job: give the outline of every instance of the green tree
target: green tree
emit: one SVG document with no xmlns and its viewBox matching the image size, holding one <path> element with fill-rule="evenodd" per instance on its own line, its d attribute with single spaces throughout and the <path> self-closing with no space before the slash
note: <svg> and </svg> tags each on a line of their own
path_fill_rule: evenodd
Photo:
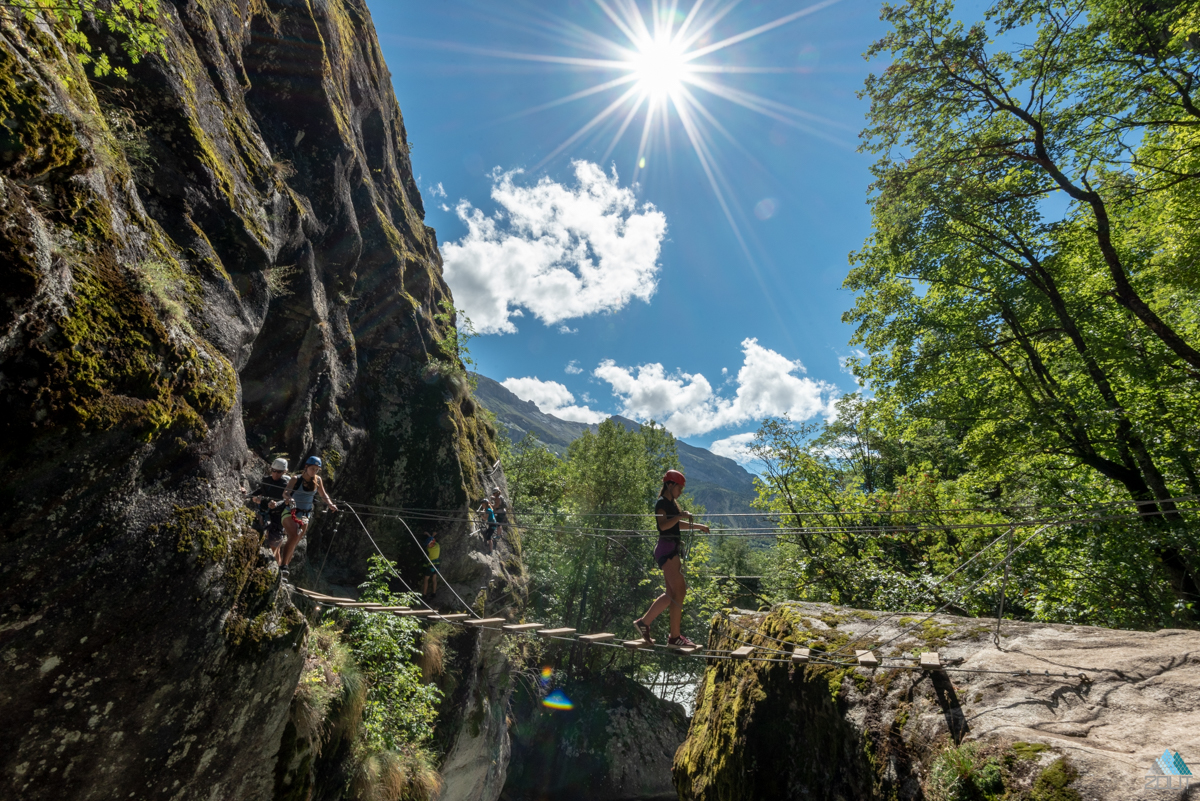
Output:
<svg viewBox="0 0 1200 801">
<path fill-rule="evenodd" d="M 1082 519 L 1041 532 L 1015 555 L 1006 594 L 1006 617 L 1153 629 L 1188 621 L 1191 610 L 1176 598 L 1156 553 L 1162 541 L 1126 521 L 1106 521 L 1091 512 L 1042 506 L 1033 485 L 1019 501 L 1033 506 L 1012 508 L 1013 499 L 982 489 L 968 468 L 946 477 L 925 455 L 947 453 L 946 439 L 940 429 L 923 439 L 904 418 L 889 414 L 881 401 L 849 398 L 839 405 L 874 421 L 870 459 L 845 443 L 847 420 L 798 427 L 785 420 L 766 420 L 752 448 L 762 465 L 757 506 L 775 513 L 777 523 L 784 528 L 766 561 L 767 590 L 779 600 L 794 599 L 834 602 L 862 608 L 930 610 L 949 604 L 948 609 L 959 614 L 991 616 L 997 612 L 1002 572 L 993 570 L 1004 554 L 1002 541 L 1011 522 L 1018 540 L 1033 535 L 1038 526 L 1020 524 L 1026 518 Z M 874 469 L 886 462 L 892 478 L 869 491 L 863 473 Z M 963 468 L 962 453 L 948 453 L 952 466 Z M 1086 485 L 1078 484 L 1080 507 L 1089 501 Z"/>
<path fill-rule="evenodd" d="M 884 9 L 893 29 L 870 53 L 891 55 L 892 65 L 866 83 L 872 103 L 865 148 L 878 155 L 872 194 L 873 236 L 857 254 L 847 283 L 859 296 L 846 320 L 857 325 L 855 340 L 869 353 L 858 370 L 885 405 L 901 411 L 910 433 L 927 433 L 931 424 L 960 433 L 960 450 L 971 464 L 971 482 L 997 492 L 1108 500 L 1120 494 L 1139 502 L 1158 561 L 1182 599 L 1200 596 L 1195 534 L 1174 499 L 1197 490 L 1195 409 L 1200 383 L 1192 220 L 1197 213 L 1195 113 L 1191 98 L 1200 59 L 1188 42 L 1196 24 L 1189 6 L 1132 9 L 1115 3 L 1002 1 L 991 6 L 984 20 L 967 25 L 955 20 L 952 3 L 919 1 Z"/>
</svg>

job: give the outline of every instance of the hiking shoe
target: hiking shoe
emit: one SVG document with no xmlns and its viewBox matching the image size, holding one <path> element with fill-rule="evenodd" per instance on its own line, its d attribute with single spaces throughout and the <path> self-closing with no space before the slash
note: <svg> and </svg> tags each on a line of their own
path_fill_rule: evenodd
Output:
<svg viewBox="0 0 1200 801">
<path fill-rule="evenodd" d="M 673 648 L 695 648 L 700 647 L 683 634 L 678 637 L 669 637 L 668 641 L 668 645 Z"/>
<path fill-rule="evenodd" d="M 633 621 L 633 625 L 644 641 L 650 643 L 654 642 L 651 635 L 651 630 L 648 624 L 645 623 L 643 617 Z"/>
</svg>

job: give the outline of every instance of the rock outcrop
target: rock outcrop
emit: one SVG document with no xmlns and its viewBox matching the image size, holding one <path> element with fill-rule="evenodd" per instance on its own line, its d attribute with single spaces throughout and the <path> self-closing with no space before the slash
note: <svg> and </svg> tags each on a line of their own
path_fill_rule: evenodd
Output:
<svg viewBox="0 0 1200 801">
<path fill-rule="evenodd" d="M 687 720 L 682 706 L 657 698 L 649 690 L 621 673 L 613 672 L 570 683 L 561 688 L 574 705 L 570 710 L 545 708 L 525 685 L 517 690 L 514 703 L 512 759 L 502 801 L 532 801 L 545 798 L 569 798 L 581 801 L 606 801 L 675 798 L 671 774 L 672 757 L 687 733 Z"/>
<path fill-rule="evenodd" d="M 674 773 L 680 799 L 919 799 L 928 797 L 942 753 L 965 742 L 968 748 L 954 753 L 990 758 L 995 797 L 1074 799 L 1182 798 L 1180 790 L 1143 790 L 1147 769 L 1166 748 L 1200 757 L 1200 729 L 1193 723 L 1200 706 L 1200 631 L 1136 632 L 1004 621 L 1000 650 L 992 643 L 993 621 L 942 616 L 921 623 L 925 615 L 895 616 L 815 604 L 791 604 L 766 613 L 742 614 L 714 623 L 709 648 L 732 649 L 745 642 L 762 648 L 758 655 L 783 662 L 714 661 L 706 670 L 688 737 L 675 756 Z M 888 658 L 877 670 L 824 664 L 821 653 L 869 648 L 883 658 L 934 650 L 952 664 L 944 673 L 892 669 Z M 814 648 L 812 663 L 794 667 L 787 656 L 795 642 Z"/>
<path fill-rule="evenodd" d="M 437 315 L 449 301 L 433 231 L 425 226 L 401 117 L 365 4 L 359 0 L 161 3 L 167 54 L 130 65 L 106 32 L 89 35 L 131 78 L 95 80 L 84 73 L 54 23 L 0 8 L 0 412 L 0 491 L 7 517 L 0 538 L 0 648 L 5 678 L 0 700 L 0 796 L 26 799 L 269 798 L 289 701 L 301 668 L 304 621 L 280 590 L 278 573 L 248 525 L 241 495 L 274 455 L 324 457 L 335 494 L 377 505 L 465 510 L 497 457 L 485 425 L 476 418 L 464 371 Z M 373 547 L 359 528 L 318 520 L 310 536 L 334 579 L 353 585 Z M 485 587 L 495 560 L 472 559 L 466 530 L 445 526 L 442 553 L 465 586 Z M 420 555 L 399 521 L 371 517 L 371 530 L 382 548 L 415 564 Z"/>
</svg>

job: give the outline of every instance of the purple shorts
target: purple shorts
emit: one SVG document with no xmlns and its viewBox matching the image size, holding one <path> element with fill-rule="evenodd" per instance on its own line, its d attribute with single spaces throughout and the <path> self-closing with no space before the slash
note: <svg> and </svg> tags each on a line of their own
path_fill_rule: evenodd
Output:
<svg viewBox="0 0 1200 801">
<path fill-rule="evenodd" d="M 663 568 L 668 560 L 679 555 L 679 541 L 674 539 L 659 539 L 654 552 L 654 558 L 659 568 Z"/>
</svg>

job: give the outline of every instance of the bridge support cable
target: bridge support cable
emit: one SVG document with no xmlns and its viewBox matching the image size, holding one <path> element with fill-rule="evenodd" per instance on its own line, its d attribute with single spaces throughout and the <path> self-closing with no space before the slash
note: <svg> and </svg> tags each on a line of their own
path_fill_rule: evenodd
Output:
<svg viewBox="0 0 1200 801">
<path fill-rule="evenodd" d="M 411 588 L 383 553 L 354 508 L 349 503 L 345 503 L 346 507 L 354 514 L 360 525 L 376 551 L 389 567 L 389 571 L 395 576 L 410 594 L 418 598 L 422 606 L 436 613 L 436 611 L 417 593 Z"/>
<path fill-rule="evenodd" d="M 955 603 L 972 590 L 979 586 L 1001 567 L 1007 568 L 1013 556 L 1027 544 L 1043 532 L 1049 529 L 1051 525 L 1045 525 L 1040 527 L 1015 548 L 1011 548 L 1006 556 L 997 564 L 990 568 L 974 582 L 959 592 L 948 601 L 923 618 L 903 627 L 899 633 L 886 642 L 878 647 L 885 647 L 906 634 L 914 628 L 920 626 Z M 850 642 L 833 652 L 838 653 L 858 642 L 889 619 L 901 613 L 895 612 Z"/>
</svg>

